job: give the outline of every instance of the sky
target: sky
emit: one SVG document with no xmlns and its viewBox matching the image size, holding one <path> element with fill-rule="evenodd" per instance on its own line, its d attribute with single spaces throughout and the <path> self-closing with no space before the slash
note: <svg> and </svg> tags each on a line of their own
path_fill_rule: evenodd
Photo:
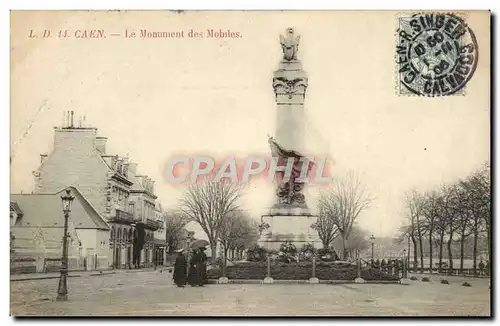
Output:
<svg viewBox="0 0 500 326">
<path fill-rule="evenodd" d="M 61 125 L 64 111 L 73 110 L 77 118 L 85 116 L 86 124 L 98 128 L 98 135 L 108 137 L 107 153 L 129 156 L 138 165 L 138 172 L 154 178 L 157 195 L 165 208 L 175 208 L 184 189 L 168 185 L 164 173 L 165 161 L 179 153 L 190 156 L 205 154 L 243 157 L 253 154 L 270 155 L 266 136 L 275 134 L 276 110 L 272 85 L 272 76 L 283 56 L 278 37 L 292 26 L 301 37 L 298 55 L 310 79 L 305 102 L 305 146 L 310 154 L 331 158 L 333 177 L 340 177 L 351 171 L 357 174 L 374 200 L 370 208 L 359 216 L 358 225 L 377 236 L 393 236 L 404 221 L 404 192 L 412 188 L 424 191 L 467 176 L 490 157 L 489 71 L 489 15 L 480 12 L 467 12 L 467 22 L 477 37 L 479 52 L 478 66 L 463 95 L 432 98 L 398 95 L 395 57 L 397 12 L 184 12 L 123 12 L 29 12 L 13 14 L 11 24 L 11 192 L 32 192 L 34 184 L 32 172 L 38 168 L 41 153 L 50 153 L 53 143 L 53 127 Z M 172 32 L 191 29 L 204 32 L 208 29 L 239 32 L 242 37 L 229 39 L 157 39 L 125 38 L 125 31 L 140 33 L 140 29 Z M 273 186 L 265 182 L 254 182 L 248 188 L 241 203 L 257 220 L 274 202 Z M 55 36 L 60 29 L 74 36 L 76 31 L 98 29 L 121 35 L 104 39 L 48 38 L 29 39 L 30 31 L 41 34 L 45 28 Z M 308 187 L 309 205 L 313 208 L 318 187 Z"/>
</svg>

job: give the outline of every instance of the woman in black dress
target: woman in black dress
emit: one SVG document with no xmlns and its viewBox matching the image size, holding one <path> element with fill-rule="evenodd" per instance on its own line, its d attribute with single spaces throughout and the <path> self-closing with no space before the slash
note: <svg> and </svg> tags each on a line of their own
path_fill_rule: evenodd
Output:
<svg viewBox="0 0 500 326">
<path fill-rule="evenodd" d="M 199 285 L 199 256 L 198 249 L 194 249 L 190 260 L 190 265 L 188 275 L 188 282 L 191 286 L 195 286 Z"/>
<path fill-rule="evenodd" d="M 178 255 L 175 262 L 174 269 L 173 278 L 174 282 L 178 287 L 182 287 L 184 286 L 186 282 L 187 270 L 187 262 L 185 257 L 182 251 L 178 251 Z"/>
<path fill-rule="evenodd" d="M 207 283 L 207 257 L 205 253 L 204 252 L 205 248 L 200 248 L 199 251 L 199 259 L 198 263 L 199 277 L 199 286 L 205 286 L 203 285 Z"/>
</svg>

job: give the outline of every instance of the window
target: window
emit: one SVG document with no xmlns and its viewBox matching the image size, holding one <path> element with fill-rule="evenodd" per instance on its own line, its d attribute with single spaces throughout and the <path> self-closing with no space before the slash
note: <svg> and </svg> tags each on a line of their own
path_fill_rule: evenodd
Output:
<svg viewBox="0 0 500 326">
<path fill-rule="evenodd" d="M 130 202 L 128 208 L 129 206 L 129 213 L 134 214 L 135 214 L 135 204 L 134 202 Z"/>
</svg>

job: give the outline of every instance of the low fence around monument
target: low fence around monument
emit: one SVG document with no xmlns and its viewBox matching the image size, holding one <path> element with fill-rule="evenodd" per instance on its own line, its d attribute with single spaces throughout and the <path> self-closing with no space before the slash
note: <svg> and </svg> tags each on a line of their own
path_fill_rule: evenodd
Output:
<svg viewBox="0 0 500 326">
<path fill-rule="evenodd" d="M 208 279 L 215 280 L 222 278 L 236 282 L 242 282 L 243 280 L 254 281 L 260 280 L 264 282 L 269 279 L 281 281 L 300 281 L 319 282 L 338 281 L 349 282 L 353 281 L 399 283 L 399 279 L 408 277 L 407 265 L 402 262 L 394 262 L 394 264 L 390 264 L 385 268 L 373 268 L 369 262 L 365 261 L 358 257 L 352 261 L 323 261 L 315 255 L 305 260 L 297 260 L 291 261 L 282 259 L 267 255 L 264 261 L 252 261 L 228 262 L 225 267 L 224 264 L 215 266 L 208 271 Z"/>
</svg>

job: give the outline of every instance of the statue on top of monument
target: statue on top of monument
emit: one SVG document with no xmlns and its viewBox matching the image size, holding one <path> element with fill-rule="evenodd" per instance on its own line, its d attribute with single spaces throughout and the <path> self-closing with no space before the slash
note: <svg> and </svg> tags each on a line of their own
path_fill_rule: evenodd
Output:
<svg viewBox="0 0 500 326">
<path fill-rule="evenodd" d="M 280 35 L 280 43 L 282 47 L 284 56 L 283 56 L 285 60 L 291 61 L 292 60 L 297 60 L 297 57 L 298 47 L 300 39 L 300 35 L 296 36 L 295 36 L 293 28 L 288 28 L 286 31 L 286 36 Z"/>
</svg>

